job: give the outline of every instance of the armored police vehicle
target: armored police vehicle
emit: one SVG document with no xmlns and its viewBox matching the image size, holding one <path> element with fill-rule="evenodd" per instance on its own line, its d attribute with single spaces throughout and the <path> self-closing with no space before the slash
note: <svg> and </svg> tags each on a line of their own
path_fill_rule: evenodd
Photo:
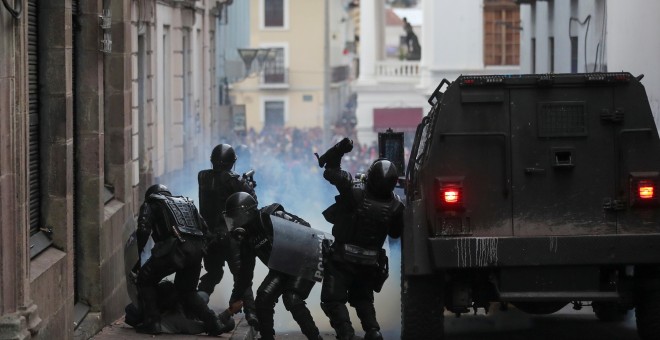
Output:
<svg viewBox="0 0 660 340">
<path fill-rule="evenodd" d="M 417 129 L 406 172 L 406 220 L 402 243 L 402 339 L 442 339 L 444 310 L 458 315 L 499 302 L 500 309 L 512 306 L 532 314 L 551 314 L 571 303 L 577 308 L 591 306 L 597 317 L 604 321 L 620 320 L 631 309 L 635 309 L 639 335 L 643 339 L 656 339 L 660 334 L 660 208 L 658 194 L 660 179 L 660 140 L 641 78 L 627 73 L 461 76 L 453 82 L 443 80 L 428 101 L 433 107 Z"/>
</svg>

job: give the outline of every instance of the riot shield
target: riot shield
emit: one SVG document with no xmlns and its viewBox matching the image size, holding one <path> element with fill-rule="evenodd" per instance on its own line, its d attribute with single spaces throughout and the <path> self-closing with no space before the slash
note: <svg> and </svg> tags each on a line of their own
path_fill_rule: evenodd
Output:
<svg viewBox="0 0 660 340">
<path fill-rule="evenodd" d="M 280 271 L 293 276 L 300 277 L 312 281 L 322 282 L 323 276 L 323 240 L 333 241 L 335 237 L 321 231 L 292 222 L 276 216 L 270 215 L 273 227 L 273 245 L 271 255 L 268 264 L 269 268 Z"/>
<path fill-rule="evenodd" d="M 124 251 L 124 256 L 125 274 L 127 290 L 132 303 L 136 306 L 138 306 L 137 292 L 136 283 L 136 270 L 140 267 L 139 260 L 137 242 L 137 237 L 135 232 L 133 232 L 128 239 L 125 244 Z"/>
<path fill-rule="evenodd" d="M 154 246 L 154 242 L 151 236 L 149 238 L 141 254 L 138 254 L 137 237 L 135 231 L 129 237 L 125 244 L 124 251 L 124 260 L 127 290 L 132 303 L 138 306 L 136 282 L 138 269 L 151 257 L 151 250 Z"/>
</svg>

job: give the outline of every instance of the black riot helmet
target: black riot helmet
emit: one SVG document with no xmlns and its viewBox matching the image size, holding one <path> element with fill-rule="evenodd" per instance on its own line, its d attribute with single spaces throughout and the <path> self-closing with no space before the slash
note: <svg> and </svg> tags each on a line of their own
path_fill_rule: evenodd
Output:
<svg viewBox="0 0 660 340">
<path fill-rule="evenodd" d="M 236 154 L 234 150 L 231 145 L 227 144 L 219 144 L 212 151 L 210 160 L 213 166 L 223 169 L 231 169 L 237 159 Z"/>
<path fill-rule="evenodd" d="M 154 184 L 147 189 L 145 193 L 145 200 L 150 196 L 153 194 L 166 194 L 171 197 L 171 193 L 169 190 L 165 185 L 161 184 Z"/>
<path fill-rule="evenodd" d="M 376 196 L 385 198 L 390 196 L 398 180 L 398 171 L 395 165 L 387 159 L 378 159 L 372 163 L 366 174 L 366 186 L 368 191 Z"/>
<path fill-rule="evenodd" d="M 223 215 L 229 231 L 233 238 L 241 240 L 247 235 L 247 226 L 258 216 L 257 201 L 249 194 L 245 192 L 236 192 L 227 198 Z"/>
</svg>

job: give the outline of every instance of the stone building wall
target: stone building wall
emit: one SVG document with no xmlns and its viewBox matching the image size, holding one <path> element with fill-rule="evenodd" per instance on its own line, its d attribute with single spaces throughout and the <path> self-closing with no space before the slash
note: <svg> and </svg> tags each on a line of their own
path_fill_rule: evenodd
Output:
<svg viewBox="0 0 660 340">
<path fill-rule="evenodd" d="M 186 144 L 184 125 L 184 103 L 181 32 L 189 28 L 195 37 L 208 37 L 215 26 L 207 8 L 211 1 L 123 0 L 22 0 L 23 13 L 16 19 L 0 5 L 0 220 L 3 226 L 0 230 L 0 339 L 87 339 L 103 327 L 120 318 L 128 301 L 124 271 L 124 243 L 135 229 L 135 218 L 145 190 L 156 178 L 171 178 L 185 168 L 184 149 L 194 147 Z M 190 108 L 210 106 L 209 64 L 197 61 L 209 60 L 209 49 L 195 42 L 197 49 L 189 70 L 194 84 L 188 92 Z M 29 96 L 28 35 L 28 2 L 36 4 L 38 28 L 38 95 Z M 39 174 L 40 191 L 29 192 L 30 162 L 29 109 L 31 100 L 38 104 Z M 30 197 L 39 197 L 40 235 L 50 235 L 50 245 L 34 256 L 30 251 L 36 242 L 30 227 Z M 111 26 L 106 29 L 99 27 L 99 16 L 105 8 L 111 12 Z M 106 32 L 112 40 L 112 51 L 100 52 L 99 46 Z M 163 49 L 162 28 L 169 24 L 170 40 L 168 50 Z M 169 75 L 166 100 L 162 73 L 165 69 Z M 197 137 L 204 142 L 207 131 L 203 129 Z M 193 20 L 185 24 L 186 11 Z"/>
</svg>

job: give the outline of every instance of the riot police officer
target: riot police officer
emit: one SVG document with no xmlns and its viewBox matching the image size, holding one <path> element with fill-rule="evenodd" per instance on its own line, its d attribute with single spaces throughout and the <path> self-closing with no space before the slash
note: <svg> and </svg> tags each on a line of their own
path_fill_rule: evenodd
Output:
<svg viewBox="0 0 660 340">
<path fill-rule="evenodd" d="M 215 287 L 222 279 L 224 272 L 223 268 L 226 262 L 234 278 L 234 287 L 229 301 L 229 305 L 238 300 L 243 300 L 243 309 L 245 313 L 245 318 L 252 327 L 258 327 L 258 319 L 254 311 L 254 300 L 251 283 L 241 291 L 237 290 L 236 281 L 240 266 L 240 250 L 237 243 L 229 237 L 226 225 L 221 215 L 225 207 L 225 202 L 230 195 L 236 192 L 247 192 L 256 199 L 256 195 L 252 185 L 247 181 L 232 171 L 237 158 L 235 151 L 231 145 L 225 144 L 219 144 L 213 150 L 210 158 L 212 165 L 212 169 L 203 170 L 198 173 L 200 213 L 207 223 L 211 234 L 211 241 L 208 246 L 207 253 L 204 257 L 204 265 L 206 272 L 201 278 L 197 289 L 211 295 Z"/>
<path fill-rule="evenodd" d="M 141 324 L 135 328 L 140 333 L 158 334 L 162 332 L 160 321 L 161 313 L 159 306 L 158 286 L 162 279 L 175 272 L 174 286 L 181 302 L 196 318 L 203 322 L 206 332 L 210 335 L 219 335 L 229 330 L 218 319 L 213 311 L 209 309 L 202 297 L 197 294 L 196 287 L 200 274 L 202 257 L 205 245 L 205 237 L 206 225 L 192 202 L 181 196 L 173 196 L 165 185 L 155 184 L 148 188 L 145 194 L 145 200 L 140 209 L 137 234 L 138 252 L 142 253 L 149 237 L 155 241 L 150 256 L 139 270 L 136 281 L 138 299 L 143 318 Z"/>
<path fill-rule="evenodd" d="M 273 216 L 309 227 L 309 223 L 299 217 L 285 211 L 283 207 L 277 203 L 258 209 L 256 200 L 250 195 L 244 192 L 232 194 L 227 200 L 224 215 L 228 228 L 233 238 L 241 241 L 241 258 L 242 264 L 239 279 L 241 286 L 245 286 L 252 281 L 256 256 L 267 266 L 272 254 L 274 229 Z M 314 281 L 282 272 L 271 268 L 258 289 L 256 299 L 256 310 L 259 321 L 259 332 L 263 340 L 274 339 L 274 308 L 281 295 L 285 306 L 300 327 L 303 334 L 309 339 L 317 340 L 322 338 L 305 301 L 314 285 Z"/>
<path fill-rule="evenodd" d="M 336 240 L 328 251 L 321 296 L 321 307 L 330 320 L 331 325 L 335 330 L 339 339 L 353 339 L 355 335 L 345 303 L 349 302 L 355 309 L 365 332 L 365 339 L 382 339 L 374 307 L 374 291 L 379 292 L 388 274 L 387 255 L 382 247 L 387 236 L 397 238 L 401 235 L 403 224 L 403 204 L 393 191 L 398 178 L 398 172 L 394 164 L 384 159 L 375 160 L 368 170 L 364 182 L 353 180 L 351 174 L 340 168 L 341 156 L 352 149 L 352 142 L 346 137 L 320 158 L 319 165 L 325 165 L 324 178 L 338 189 L 339 194 L 336 198 L 336 202 L 323 212 L 324 217 L 333 225 L 332 233 Z M 325 158 L 326 163 L 320 163 Z"/>
</svg>

